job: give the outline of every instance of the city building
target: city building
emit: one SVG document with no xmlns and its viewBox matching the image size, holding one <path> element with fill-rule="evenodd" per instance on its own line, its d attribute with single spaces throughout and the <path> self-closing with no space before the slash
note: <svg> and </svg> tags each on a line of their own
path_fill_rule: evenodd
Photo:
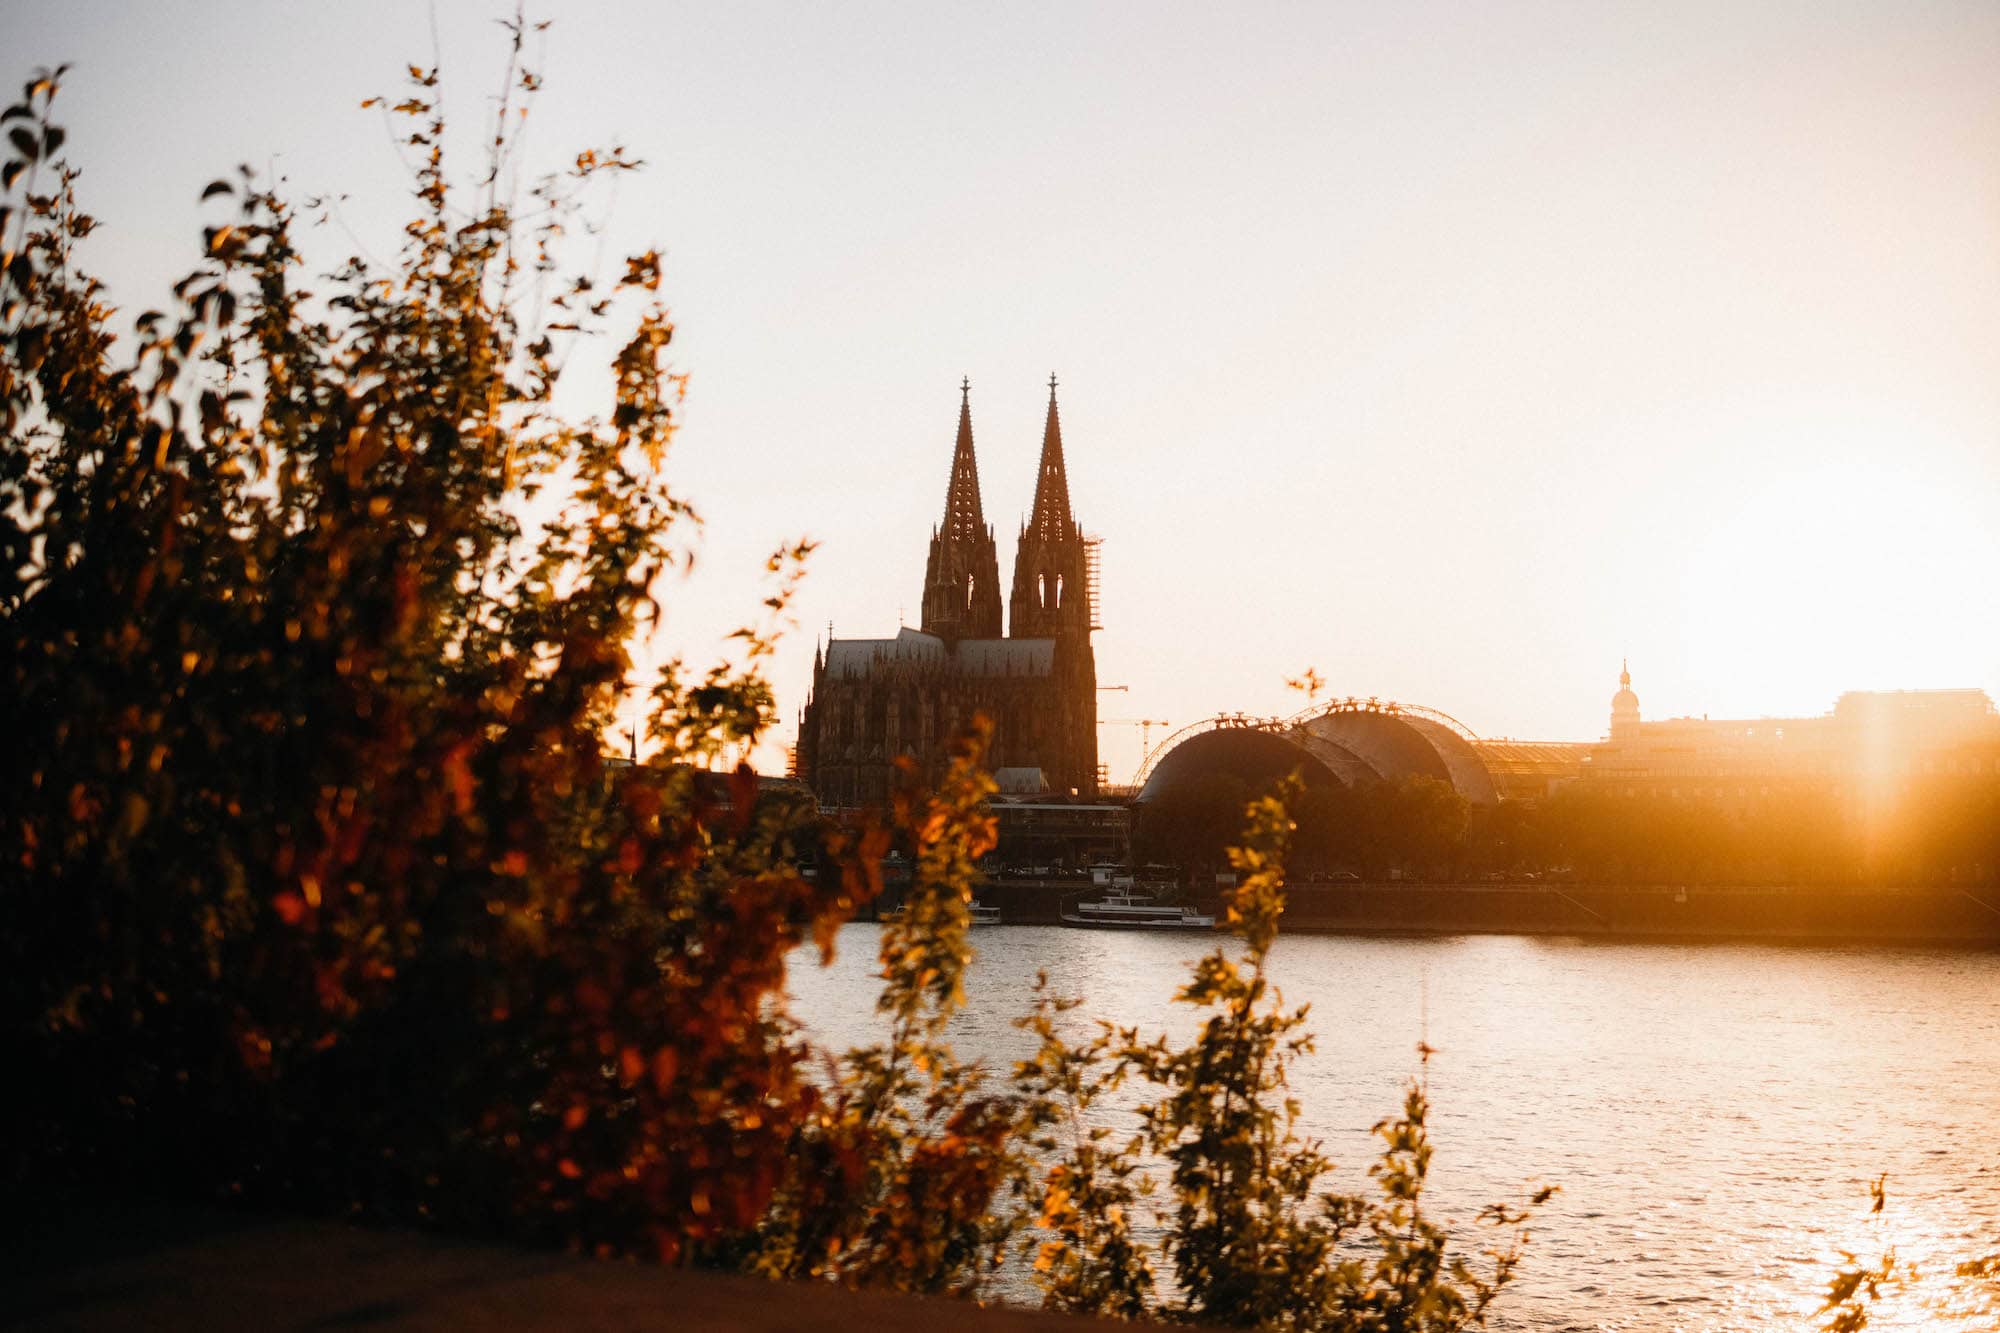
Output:
<svg viewBox="0 0 2000 1333">
<path fill-rule="evenodd" d="M 1572 782 L 1597 791 L 1713 802 L 1741 808 L 1770 797 L 1809 790 L 1828 791 L 1881 808 L 1924 778 L 2000 776 L 2000 712 L 1982 689 L 1848 692 L 1822 717 L 1644 720 L 1628 666 L 1622 667 L 1605 738 L 1594 743 L 1481 738 L 1455 719 L 1434 709 L 1376 699 L 1339 699 L 1290 719 L 1224 714 L 1195 724 L 1163 742 L 1140 774 L 1140 802 L 1207 773 L 1226 773 L 1259 785 L 1297 768 L 1309 783 L 1402 782 L 1422 777 L 1446 783 L 1475 806 L 1545 799 Z"/>
<path fill-rule="evenodd" d="M 1125 863 L 1129 857 L 1130 809 L 1124 804 L 1076 799 L 1064 800 L 1002 794 L 991 803 L 996 823 L 997 844 L 991 860 L 994 865 L 1030 875 L 1049 875 L 1065 871 L 1075 872 L 1092 865 Z"/>
<path fill-rule="evenodd" d="M 992 528 L 983 515 L 967 382 L 964 386 L 942 522 L 931 535 L 924 577 L 920 628 L 901 628 L 894 638 L 831 639 L 816 655 L 810 696 L 799 718 L 796 769 L 826 807 L 880 803 L 892 790 L 897 758 L 908 755 L 933 782 L 944 765 L 947 741 L 981 713 L 994 727 L 987 762 L 1004 792 L 1065 798 L 1093 796 L 1097 791 L 1096 676 L 1091 634 L 1096 629 L 1091 547 L 1071 509 L 1053 375 L 1032 511 L 1019 532 L 1004 638 L 997 552 Z"/>
<path fill-rule="evenodd" d="M 1855 691 L 1841 695 L 1830 713 L 1814 717 L 1737 719 L 1682 717 L 1644 721 L 1626 669 L 1612 703 L 1609 733 L 1585 758 L 1579 776 L 1594 787 L 1628 794 L 1698 799 L 1734 804 L 1805 789 L 1833 789 L 1857 798 L 1893 796 L 1921 777 L 2000 775 L 2000 713 L 1983 689 Z"/>
</svg>

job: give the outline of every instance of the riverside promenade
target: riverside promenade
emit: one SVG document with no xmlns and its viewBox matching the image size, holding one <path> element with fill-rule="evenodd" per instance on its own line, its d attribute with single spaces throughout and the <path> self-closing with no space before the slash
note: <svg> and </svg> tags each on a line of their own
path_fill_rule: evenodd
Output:
<svg viewBox="0 0 2000 1333">
<path fill-rule="evenodd" d="M 678 1271 L 403 1231 L 369 1229 L 328 1222 L 261 1218 L 193 1208 L 154 1206 L 74 1210 L 35 1230 L 9 1239 L 0 1266 L 0 1325 L 13 1329 L 91 1333 L 132 1330 L 203 1333 L 219 1330 L 519 1330 L 528 1331 L 744 1330 L 749 1333 L 865 1329 L 878 1333 L 931 1333 L 947 1321 L 957 1333 L 1073 1333 L 1101 1322 L 1028 1310 L 979 1307 L 967 1302 Z"/>
<path fill-rule="evenodd" d="M 1414 881 L 1297 882 L 1288 886 L 1283 929 L 1289 932 L 1565 935 L 1629 938 L 1746 940 L 1849 943 L 2000 945 L 2000 890 L 1991 885 L 1886 887 L 1568 884 L 1547 882 L 1437 883 Z M 1062 907 L 1103 892 L 1077 880 L 1002 879 L 981 886 L 979 900 L 1000 910 L 1007 925 L 1059 924 Z M 1223 891 L 1203 888 L 1188 899 L 1201 910 L 1219 911 Z"/>
</svg>

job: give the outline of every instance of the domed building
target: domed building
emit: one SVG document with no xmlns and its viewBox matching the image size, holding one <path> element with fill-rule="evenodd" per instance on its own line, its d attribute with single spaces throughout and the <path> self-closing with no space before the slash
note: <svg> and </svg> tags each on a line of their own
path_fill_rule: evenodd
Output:
<svg viewBox="0 0 2000 1333">
<path fill-rule="evenodd" d="M 1639 698 L 1632 689 L 1628 661 L 1621 661 L 1620 688 L 1612 697 L 1609 739 L 1614 742 L 1636 740 L 1641 720 Z"/>
<path fill-rule="evenodd" d="M 2000 711 L 1982 689 L 1848 692 L 1824 716 L 1721 719 L 1678 716 L 1643 722 L 1628 663 L 1622 662 L 1606 738 L 1595 743 L 1482 738 L 1437 710 L 1371 699 L 1341 699 L 1309 715 L 1286 719 L 1223 714 L 1185 729 L 1163 743 L 1141 771 L 1136 799 L 1142 803 L 1206 774 L 1225 773 L 1259 787 L 1296 768 L 1310 785 L 1399 782 L 1423 777 L 1448 784 L 1474 806 L 1545 799 L 1570 782 L 1625 796 L 1707 801 L 1737 808 L 1791 793 L 1834 790 L 1858 800 L 1880 801 L 1937 777 L 2000 777 Z"/>
<path fill-rule="evenodd" d="M 1292 719 L 1261 719 L 1224 715 L 1194 725 L 1167 741 L 1143 770 L 1136 799 L 1142 803 L 1208 773 L 1226 773 L 1259 787 L 1296 768 L 1308 785 L 1394 783 L 1423 778 L 1446 784 L 1473 805 L 1490 806 L 1509 800 L 1539 800 L 1578 775 L 1589 746 L 1585 743 L 1482 738 L 1438 710 L 1381 700 L 1348 698 Z"/>
</svg>

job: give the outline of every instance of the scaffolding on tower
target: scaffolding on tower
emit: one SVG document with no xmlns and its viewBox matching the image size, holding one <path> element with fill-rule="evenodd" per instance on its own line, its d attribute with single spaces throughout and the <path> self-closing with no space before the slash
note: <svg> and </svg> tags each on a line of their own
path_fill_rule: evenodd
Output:
<svg viewBox="0 0 2000 1333">
<path fill-rule="evenodd" d="M 1100 557 L 1102 537 L 1086 535 L 1083 540 L 1086 587 L 1090 632 L 1102 632 L 1103 626 L 1101 618 L 1101 566 Z"/>
</svg>

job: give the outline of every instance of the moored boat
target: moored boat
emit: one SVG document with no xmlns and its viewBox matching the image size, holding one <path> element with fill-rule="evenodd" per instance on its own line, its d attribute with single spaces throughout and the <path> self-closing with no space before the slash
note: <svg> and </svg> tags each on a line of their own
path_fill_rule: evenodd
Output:
<svg viewBox="0 0 2000 1333">
<path fill-rule="evenodd" d="M 1003 921 L 1001 910 L 996 906 L 990 906 L 975 900 L 969 906 L 969 925 L 975 927 L 1001 925 Z M 900 920 L 904 911 L 904 904 L 898 903 L 894 908 L 880 913 L 877 920 L 884 922 Z"/>
<path fill-rule="evenodd" d="M 1063 925 L 1090 928 L 1150 930 L 1208 930 L 1214 927 L 1214 916 L 1200 913 L 1188 905 L 1164 903 L 1150 895 L 1135 892 L 1128 884 L 1107 887 L 1104 898 L 1093 901 L 1080 901 L 1060 912 Z"/>
</svg>

